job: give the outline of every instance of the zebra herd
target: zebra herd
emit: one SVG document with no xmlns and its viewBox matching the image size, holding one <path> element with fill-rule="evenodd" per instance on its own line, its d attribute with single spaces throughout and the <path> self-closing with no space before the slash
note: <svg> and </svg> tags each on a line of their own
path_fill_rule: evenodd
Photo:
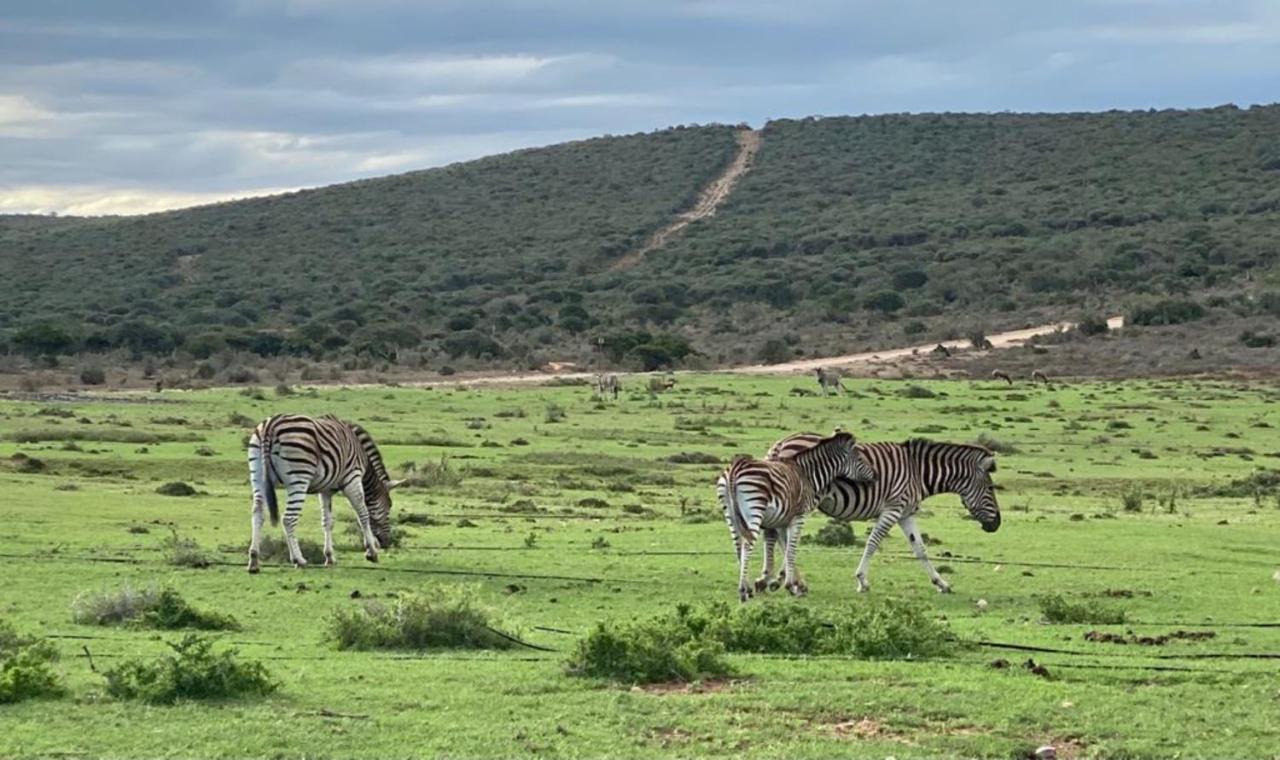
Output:
<svg viewBox="0 0 1280 760">
<path fill-rule="evenodd" d="M 951 588 L 929 561 L 915 518 L 923 498 L 944 493 L 957 493 L 971 516 L 988 532 L 995 532 L 1002 523 L 991 477 L 996 468 L 994 453 L 982 446 L 913 439 L 903 443 L 858 444 L 848 432 L 825 437 L 805 432 L 774 442 L 763 459 L 739 456 L 717 479 L 717 490 L 736 549 L 739 566 L 739 598 L 745 602 L 754 592 L 783 587 L 796 596 L 808 591 L 795 566 L 795 553 L 805 515 L 816 508 L 839 522 L 875 520 L 855 575 L 859 592 L 869 591 L 869 562 L 886 535 L 897 524 L 938 592 L 947 593 Z M 746 582 L 747 566 L 755 540 L 763 532 L 765 547 L 762 574 L 751 587 Z M 779 537 L 783 538 L 785 557 L 782 582 L 774 577 L 773 552 Z"/>
<path fill-rule="evenodd" d="M 914 439 L 901 443 L 858 443 L 849 432 L 838 431 L 828 436 L 809 433 L 793 434 L 774 443 L 762 458 L 739 455 L 716 479 L 717 493 L 736 549 L 739 599 L 746 602 L 754 592 L 784 588 L 795 596 L 808 592 L 796 564 L 801 529 L 808 514 L 816 509 L 838 521 L 875 520 L 855 575 L 859 592 L 869 591 L 869 562 L 886 535 L 898 525 L 935 588 L 944 594 L 951 588 L 929 561 L 916 520 L 921 501 L 935 494 L 957 493 L 970 514 L 986 532 L 995 532 L 1002 522 L 990 474 L 996 470 L 995 454 L 981 446 Z M 311 417 L 287 414 L 270 417 L 256 427 L 247 442 L 252 501 L 252 528 L 248 572 L 260 571 L 260 543 L 265 507 L 273 525 L 282 522 L 290 559 L 297 568 L 307 565 L 294 532 L 307 494 L 320 495 L 325 565 L 334 565 L 332 495 L 341 491 L 355 512 L 366 558 L 373 563 L 391 540 L 391 491 L 403 481 L 392 481 L 376 444 L 363 427 L 330 415 Z M 749 561 L 757 538 L 764 536 L 763 572 L 751 585 L 747 581 Z M 773 553 L 781 537 L 784 556 L 782 578 L 775 577 Z M 275 487 L 284 486 L 287 502 L 281 522 Z"/>
</svg>

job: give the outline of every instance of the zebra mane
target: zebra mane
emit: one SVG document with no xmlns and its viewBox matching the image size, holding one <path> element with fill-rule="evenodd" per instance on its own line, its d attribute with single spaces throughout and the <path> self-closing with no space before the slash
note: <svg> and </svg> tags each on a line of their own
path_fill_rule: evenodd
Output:
<svg viewBox="0 0 1280 760">
<path fill-rule="evenodd" d="M 966 443 L 940 442 L 925 438 L 912 438 L 901 444 L 911 452 L 919 452 L 923 450 L 954 449 L 966 450 L 976 456 L 989 457 L 994 461 L 995 453 L 987 447 L 978 444 Z"/>
</svg>

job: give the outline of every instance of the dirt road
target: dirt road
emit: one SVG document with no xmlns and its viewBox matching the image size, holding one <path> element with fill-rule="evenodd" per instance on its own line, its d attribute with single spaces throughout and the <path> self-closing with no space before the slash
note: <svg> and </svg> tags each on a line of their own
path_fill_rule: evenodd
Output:
<svg viewBox="0 0 1280 760">
<path fill-rule="evenodd" d="M 751 365 L 723 368 L 716 371 L 739 374 L 789 374 L 810 372 L 819 367 L 839 368 L 862 364 L 888 363 L 915 355 L 926 355 L 939 344 L 935 342 L 915 346 L 766 365 Z M 595 374 L 591 372 L 562 372 L 556 373 L 540 372 L 519 374 L 474 376 L 447 380 L 410 383 L 417 386 L 458 386 L 519 385 L 544 382 L 553 378 L 568 379 L 591 379 Z M 986 336 L 995 350 L 1020 346 L 1034 336 L 1069 329 L 1075 325 L 1071 322 L 1059 322 Z M 953 340 L 941 342 L 949 349 L 968 348 L 968 340 Z M 1124 326 L 1123 316 L 1108 318 L 1108 327 L 1115 330 Z M 617 373 L 624 378 L 626 373 Z"/>
<path fill-rule="evenodd" d="M 736 136 L 739 149 L 734 159 L 724 172 L 702 190 L 693 208 L 678 215 L 672 222 L 658 230 L 639 248 L 625 255 L 610 266 L 610 271 L 622 270 L 635 265 L 648 253 L 663 246 L 666 241 L 693 222 L 713 215 L 718 207 L 729 195 L 740 177 L 748 171 L 760 145 L 761 136 L 758 130 L 741 130 Z"/>
</svg>

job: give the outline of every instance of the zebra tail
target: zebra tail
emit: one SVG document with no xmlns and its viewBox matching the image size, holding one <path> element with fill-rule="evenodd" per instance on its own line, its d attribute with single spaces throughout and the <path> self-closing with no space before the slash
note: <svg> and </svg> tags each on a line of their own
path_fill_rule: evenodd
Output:
<svg viewBox="0 0 1280 760">
<path fill-rule="evenodd" d="M 265 499 L 268 510 L 270 522 L 274 526 L 279 524 L 279 507 L 273 483 L 271 450 L 273 442 L 270 435 L 270 424 L 265 424 L 263 428 L 260 444 L 262 482 L 257 484 Z"/>
<path fill-rule="evenodd" d="M 736 478 L 728 477 L 726 485 L 726 497 L 729 502 L 729 511 L 736 531 L 743 542 L 749 545 L 754 543 L 755 537 L 750 528 L 749 522 L 738 499 Z"/>
</svg>

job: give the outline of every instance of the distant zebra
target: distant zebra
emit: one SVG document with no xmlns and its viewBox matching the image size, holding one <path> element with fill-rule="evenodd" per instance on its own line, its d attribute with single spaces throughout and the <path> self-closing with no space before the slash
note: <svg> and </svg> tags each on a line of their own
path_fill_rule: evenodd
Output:
<svg viewBox="0 0 1280 760">
<path fill-rule="evenodd" d="M 808 591 L 795 568 L 796 552 L 804 519 L 822 493 L 828 489 L 836 477 L 867 478 L 872 474 L 855 450 L 855 438 L 849 433 L 839 432 L 827 438 L 815 436 L 810 446 L 783 461 L 767 461 L 744 456 L 737 457 L 717 478 L 717 492 L 735 544 L 739 568 L 739 597 L 745 603 L 753 593 L 747 582 L 748 563 L 756 535 L 762 528 L 784 533 L 784 586 L 795 596 Z"/>
<path fill-rule="evenodd" d="M 832 370 L 819 367 L 815 371 L 817 380 L 824 395 L 828 395 L 829 390 L 838 393 L 844 392 L 845 388 L 842 384 L 842 375 L 836 370 Z"/>
<path fill-rule="evenodd" d="M 950 587 L 929 562 L 916 522 L 916 514 L 923 499 L 942 493 L 956 493 L 985 532 L 994 532 L 1000 527 L 1001 517 L 990 473 L 996 470 L 995 455 L 989 450 L 977 445 L 944 443 L 915 439 L 900 443 L 866 443 L 857 445 L 857 451 L 875 474 L 871 482 L 855 482 L 847 478 L 837 478 L 832 487 L 819 501 L 818 507 L 822 512 L 839 521 L 876 520 L 857 569 L 856 578 L 860 592 L 869 591 L 869 564 L 880 543 L 895 524 L 899 526 L 938 592 L 949 593 Z M 797 434 L 776 442 L 767 453 L 768 460 L 785 461 L 811 449 L 824 439 L 817 434 Z M 778 535 L 766 531 L 764 582 L 772 584 L 772 551 Z"/>
<path fill-rule="evenodd" d="M 610 373 L 597 373 L 594 377 L 596 390 L 601 397 L 611 393 L 614 400 L 617 399 L 621 386 L 620 380 L 616 374 Z"/>
<path fill-rule="evenodd" d="M 1049 379 L 1045 373 L 1039 370 L 1034 370 L 1031 375 L 1031 379 L 1033 383 L 1037 382 L 1041 382 L 1047 386 L 1050 385 Z"/>
<path fill-rule="evenodd" d="M 390 480 L 376 444 L 364 428 L 329 415 L 315 418 L 297 415 L 276 415 L 265 420 L 256 427 L 248 442 L 248 460 L 253 497 L 252 512 L 252 532 L 248 572 L 259 572 L 259 547 L 265 501 L 273 526 L 280 521 L 275 485 L 284 485 L 286 492 L 286 506 L 283 525 L 291 561 L 300 568 L 307 564 L 301 553 L 294 531 L 307 493 L 318 493 L 320 497 L 326 567 L 334 564 L 332 498 L 333 492 L 342 491 L 355 510 L 367 559 L 376 563 L 379 549 L 390 544 L 390 490 L 400 484 Z"/>
<path fill-rule="evenodd" d="M 1012 385 L 1013 381 L 1009 375 L 1003 371 L 998 369 L 993 369 L 991 375 L 993 379 L 1003 379 L 1007 384 Z"/>
</svg>

